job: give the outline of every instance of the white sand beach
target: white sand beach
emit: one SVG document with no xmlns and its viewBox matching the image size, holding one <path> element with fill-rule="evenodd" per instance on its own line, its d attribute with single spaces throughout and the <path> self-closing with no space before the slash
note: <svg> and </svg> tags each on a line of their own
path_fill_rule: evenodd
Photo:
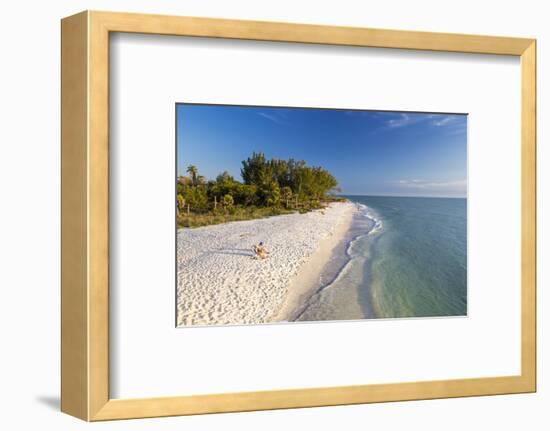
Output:
<svg viewBox="0 0 550 431">
<path fill-rule="evenodd" d="M 303 299 L 308 297 L 312 287 L 317 281 L 321 270 L 330 257 L 331 251 L 342 239 L 349 228 L 356 205 L 347 203 L 331 203 L 326 209 L 307 213 L 276 216 L 263 219 L 233 222 L 193 229 L 179 229 L 177 236 L 177 325 L 251 324 L 286 321 Z M 252 246 L 263 241 L 270 254 L 266 260 L 253 259 Z"/>
</svg>

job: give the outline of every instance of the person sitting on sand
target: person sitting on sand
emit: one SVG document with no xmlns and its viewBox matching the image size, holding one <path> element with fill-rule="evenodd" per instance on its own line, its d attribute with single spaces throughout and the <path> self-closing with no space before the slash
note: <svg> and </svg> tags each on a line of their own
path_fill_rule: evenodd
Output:
<svg viewBox="0 0 550 431">
<path fill-rule="evenodd" d="M 256 258 L 265 259 L 267 258 L 269 253 L 266 249 L 262 241 L 258 245 L 254 245 L 253 248 L 254 253 Z"/>
</svg>

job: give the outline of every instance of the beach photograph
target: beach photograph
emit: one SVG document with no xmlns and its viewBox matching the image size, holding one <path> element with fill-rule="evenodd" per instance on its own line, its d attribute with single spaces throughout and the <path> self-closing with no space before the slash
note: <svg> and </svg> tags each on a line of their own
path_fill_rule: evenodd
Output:
<svg viewBox="0 0 550 431">
<path fill-rule="evenodd" d="M 341 109 L 177 103 L 176 108 L 176 194 L 175 198 L 176 232 L 176 326 L 249 325 L 300 322 L 350 321 L 368 319 L 467 316 L 467 114 Z"/>
</svg>

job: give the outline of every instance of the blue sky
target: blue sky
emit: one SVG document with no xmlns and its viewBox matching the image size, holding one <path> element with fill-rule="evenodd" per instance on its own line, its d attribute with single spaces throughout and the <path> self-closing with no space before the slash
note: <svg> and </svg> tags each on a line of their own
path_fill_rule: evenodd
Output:
<svg viewBox="0 0 550 431">
<path fill-rule="evenodd" d="M 467 115 L 399 112 L 320 109 L 177 104 L 177 175 L 185 175 L 186 166 L 194 164 L 207 179 L 212 179 L 225 170 L 240 180 L 240 163 L 255 151 L 263 151 L 268 158 L 303 159 L 311 166 L 322 166 L 335 176 L 344 194 L 372 195 L 465 197 L 467 172 Z"/>
</svg>

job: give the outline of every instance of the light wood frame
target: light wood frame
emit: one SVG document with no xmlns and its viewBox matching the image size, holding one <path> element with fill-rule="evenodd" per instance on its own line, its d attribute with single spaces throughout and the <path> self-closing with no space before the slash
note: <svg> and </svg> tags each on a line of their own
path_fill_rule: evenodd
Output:
<svg viewBox="0 0 550 431">
<path fill-rule="evenodd" d="M 86 11 L 62 20 L 61 68 L 62 74 L 62 152 L 62 193 L 61 372 L 61 411 L 88 421 L 319 406 L 532 392 L 536 391 L 536 45 L 533 39 L 418 32 L 232 20 Z M 521 57 L 521 200 L 522 204 L 521 241 L 521 375 L 483 378 L 268 391 L 138 399 L 109 399 L 109 219 L 108 215 L 109 117 L 109 36 L 110 32 L 122 32 L 308 43 L 508 55 Z"/>
</svg>

